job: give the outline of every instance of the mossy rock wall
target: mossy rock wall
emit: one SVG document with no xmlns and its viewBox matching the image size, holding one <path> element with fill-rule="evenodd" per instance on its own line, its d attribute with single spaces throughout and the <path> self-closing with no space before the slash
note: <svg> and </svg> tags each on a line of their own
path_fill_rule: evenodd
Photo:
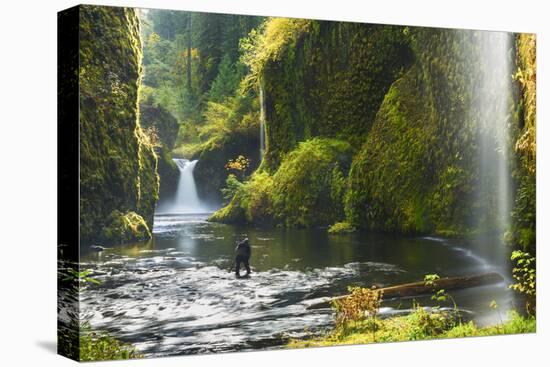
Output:
<svg viewBox="0 0 550 367">
<path fill-rule="evenodd" d="M 483 154 L 497 154 L 496 132 L 485 127 L 493 117 L 486 112 L 498 103 L 497 96 L 480 89 L 484 77 L 491 74 L 493 65 L 490 59 L 484 59 L 484 46 L 499 36 L 486 32 L 422 28 L 407 29 L 416 61 L 408 73 L 393 84 L 377 114 L 373 128 L 352 165 L 349 191 L 346 198 L 346 208 L 349 219 L 356 226 L 370 229 L 405 232 L 434 232 L 445 235 L 460 235 L 497 229 L 497 192 L 481 191 L 484 186 L 496 185 L 496 167 L 483 167 L 480 158 Z M 512 82 L 510 100 L 504 101 L 508 114 L 506 120 L 510 125 L 512 140 L 516 134 L 514 109 L 517 84 Z M 511 58 L 514 48 L 511 42 L 506 54 Z M 509 158 L 508 167 L 513 167 L 513 158 Z M 508 146 L 503 149 L 513 150 Z"/>
<path fill-rule="evenodd" d="M 373 122 L 384 96 L 392 83 L 412 64 L 413 56 L 406 37 L 401 27 L 325 21 L 311 21 L 306 32 L 297 38 L 290 38 L 290 43 L 285 45 L 279 57 L 267 63 L 261 76 L 265 99 L 267 150 L 265 159 L 266 167 L 275 171 L 285 154 L 295 149 L 298 143 L 316 136 L 331 137 L 348 141 L 356 148 L 360 147 Z"/>
<path fill-rule="evenodd" d="M 536 34 L 521 34 L 516 37 L 516 52 L 517 63 L 516 78 L 519 82 L 521 87 L 520 94 L 520 102 L 517 108 L 518 116 L 518 136 L 515 142 L 515 149 L 517 164 L 514 174 L 517 182 L 517 188 L 512 216 L 513 223 L 508 240 L 512 243 L 535 256 L 536 252 Z"/>
<path fill-rule="evenodd" d="M 535 223 L 535 175 L 534 80 L 536 73 L 534 58 L 534 38 L 518 37 L 515 45 L 511 34 L 475 31 L 312 21 L 295 37 L 289 37 L 278 53 L 264 65 L 260 79 L 265 99 L 267 150 L 261 173 L 253 177 L 224 209 L 212 217 L 216 220 L 270 222 L 286 226 L 299 225 L 308 226 L 325 225 L 327 221 L 321 210 L 315 214 L 299 206 L 311 199 L 324 197 L 316 189 L 321 179 L 306 180 L 290 173 L 308 166 L 309 156 L 301 155 L 302 145 L 320 137 L 331 137 L 350 144 L 351 170 L 341 170 L 344 186 L 341 205 L 331 202 L 337 212 L 343 204 L 345 215 L 337 215 L 329 220 L 344 221 L 353 228 L 410 233 L 434 233 L 456 236 L 501 230 L 498 192 L 490 189 L 497 183 L 500 168 L 486 164 L 503 153 L 510 173 L 509 197 L 515 196 L 512 235 L 514 242 L 533 247 Z M 496 75 L 507 84 L 501 88 L 490 78 L 502 62 L 514 68 L 517 61 L 523 78 L 502 78 L 502 68 Z M 252 190 L 264 192 L 262 210 L 253 210 Z M 504 124 L 510 135 L 505 143 L 499 142 L 497 130 Z M 281 178 L 290 177 L 300 182 L 300 195 L 292 195 L 292 183 Z M 278 186 L 287 188 L 288 202 L 276 199 Z M 503 98 L 502 90 L 511 91 Z"/>
<path fill-rule="evenodd" d="M 140 123 L 142 128 L 149 129 L 153 128 L 158 136 L 163 145 L 165 145 L 169 150 L 173 150 L 179 129 L 179 125 L 177 119 L 168 111 L 164 107 L 160 105 L 155 106 L 150 104 L 145 102 L 140 103 Z"/>
<path fill-rule="evenodd" d="M 172 200 L 177 190 L 177 184 L 178 186 L 180 172 L 177 166 L 173 160 L 170 151 L 165 144 L 155 148 L 158 158 L 158 174 L 160 178 L 159 201 L 166 200 Z"/>
<path fill-rule="evenodd" d="M 246 174 L 252 173 L 260 164 L 259 139 L 258 129 L 253 126 L 248 128 L 237 128 L 216 139 L 210 141 L 193 159 L 198 159 L 194 172 L 198 195 L 204 201 L 206 201 L 213 205 L 219 205 L 222 201 L 221 190 L 225 185 L 225 181 L 228 174 L 226 167 L 229 159 L 234 159 L 241 155 L 250 159 L 250 165 Z"/>
<path fill-rule="evenodd" d="M 434 116 L 430 116 L 432 102 L 426 92 L 419 74 L 419 68 L 415 66 L 402 78 L 394 83 L 386 95 L 371 131 L 363 147 L 354 158 L 346 199 L 348 219 L 354 224 L 371 229 L 376 229 L 410 231 L 427 229 L 429 217 L 426 208 L 426 192 L 432 190 L 435 173 L 432 168 L 434 154 L 436 122 Z"/>
<path fill-rule="evenodd" d="M 155 206 L 158 198 L 159 180 L 157 173 L 157 157 L 148 138 L 141 129 L 139 121 L 138 97 L 141 73 L 141 45 L 138 18 L 134 9 L 90 6 L 80 6 L 80 68 L 79 72 L 80 96 L 80 224 L 81 242 L 85 244 L 102 240 L 101 235 L 108 219 L 113 212 L 127 213 L 132 212 L 142 217 L 149 231 L 152 227 Z M 113 237 L 112 242 L 120 242 Z"/>
<path fill-rule="evenodd" d="M 240 188 L 231 202 L 224 208 L 215 213 L 210 220 L 231 223 L 247 223 L 280 225 L 286 227 L 300 227 L 327 226 L 344 218 L 343 198 L 346 186 L 346 178 L 351 162 L 351 148 L 349 143 L 340 140 L 325 138 L 314 138 L 299 144 L 297 148 L 287 155 L 276 172 L 272 176 L 265 170 L 257 172 Z"/>
</svg>

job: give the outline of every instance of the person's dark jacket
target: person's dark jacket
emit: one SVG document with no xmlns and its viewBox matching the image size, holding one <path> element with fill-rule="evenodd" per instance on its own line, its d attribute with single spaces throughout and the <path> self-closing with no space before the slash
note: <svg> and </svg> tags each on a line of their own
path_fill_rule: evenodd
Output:
<svg viewBox="0 0 550 367">
<path fill-rule="evenodd" d="M 235 253 L 236 257 L 246 258 L 246 259 L 250 258 L 251 252 L 251 248 L 248 239 L 246 239 L 238 243 L 235 249 Z"/>
</svg>

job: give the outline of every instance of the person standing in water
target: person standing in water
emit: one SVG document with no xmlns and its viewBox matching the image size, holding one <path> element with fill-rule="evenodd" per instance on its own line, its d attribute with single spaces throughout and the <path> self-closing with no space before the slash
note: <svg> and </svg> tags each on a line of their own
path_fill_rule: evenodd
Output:
<svg viewBox="0 0 550 367">
<path fill-rule="evenodd" d="M 249 261 L 251 254 L 251 249 L 248 238 L 246 238 L 237 244 L 235 251 L 235 271 L 237 278 L 240 278 L 240 268 L 242 262 L 246 270 L 246 276 L 250 275 L 250 270 Z"/>
</svg>

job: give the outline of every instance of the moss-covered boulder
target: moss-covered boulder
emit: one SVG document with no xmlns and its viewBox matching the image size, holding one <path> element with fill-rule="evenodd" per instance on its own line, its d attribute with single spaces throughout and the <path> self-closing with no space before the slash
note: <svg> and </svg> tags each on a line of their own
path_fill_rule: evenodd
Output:
<svg viewBox="0 0 550 367">
<path fill-rule="evenodd" d="M 149 139 L 140 127 L 138 101 L 141 72 L 141 45 L 138 18 L 134 9 L 90 6 L 80 6 L 79 55 L 80 60 L 79 77 L 80 101 L 80 231 L 82 243 L 90 243 L 106 239 L 102 234 L 108 219 L 115 210 L 124 213 L 134 212 L 142 218 L 147 228 L 152 228 L 154 211 L 158 197 L 159 183 L 157 172 L 157 157 Z M 111 238 L 114 243 L 127 238 Z"/>
<path fill-rule="evenodd" d="M 255 172 L 250 179 L 239 188 L 229 204 L 214 213 L 208 220 L 217 222 L 241 224 L 246 223 L 252 223 L 264 225 L 269 224 L 273 224 L 273 206 L 272 197 L 273 177 L 266 172 Z"/>
<path fill-rule="evenodd" d="M 143 241 L 151 238 L 151 232 L 143 217 L 136 213 L 131 211 L 124 214 L 117 210 L 114 210 L 109 216 L 105 222 L 105 226 L 101 232 L 101 241 L 108 243 L 123 243 L 137 241 Z"/>
<path fill-rule="evenodd" d="M 276 172 L 272 175 L 264 171 L 255 173 L 250 180 L 240 187 L 229 205 L 215 213 L 210 219 L 214 221 L 229 222 L 244 222 L 264 224 L 269 223 L 282 225 L 288 227 L 308 227 L 320 225 L 328 225 L 343 218 L 343 197 L 345 190 L 347 172 L 351 163 L 351 148 L 349 143 L 334 139 L 322 138 L 316 138 L 300 143 L 297 149 L 287 155 Z"/>
</svg>

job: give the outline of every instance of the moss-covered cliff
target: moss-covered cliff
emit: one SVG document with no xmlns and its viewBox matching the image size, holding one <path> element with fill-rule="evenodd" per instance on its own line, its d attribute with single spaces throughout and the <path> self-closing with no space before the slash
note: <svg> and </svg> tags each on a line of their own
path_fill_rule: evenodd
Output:
<svg viewBox="0 0 550 367">
<path fill-rule="evenodd" d="M 471 218 L 478 218 L 475 198 L 480 169 L 478 156 L 480 140 L 479 120 L 481 115 L 475 102 L 478 74 L 485 71 L 470 67 L 477 59 L 478 38 L 483 36 L 477 32 L 420 28 L 407 29 L 411 46 L 416 57 L 416 61 L 412 68 L 390 88 L 377 114 L 374 125 L 359 153 L 354 159 L 346 201 L 348 220 L 358 227 L 380 230 L 407 232 L 438 232 L 444 234 L 467 233 L 478 225 Z"/>
<path fill-rule="evenodd" d="M 241 187 L 229 205 L 214 215 L 211 220 L 239 222 L 273 222 L 288 226 L 327 225 L 327 220 L 321 207 L 302 203 L 326 201 L 335 209 L 330 221 L 344 221 L 355 228 L 415 233 L 435 232 L 446 235 L 462 235 L 474 232 L 497 230 L 510 214 L 503 214 L 499 196 L 516 197 L 516 218 L 515 236 L 523 230 L 524 242 L 532 242 L 534 223 L 534 175 L 523 174 L 534 166 L 533 86 L 526 81 L 512 82 L 510 76 L 516 63 L 515 50 L 518 49 L 520 70 L 524 70 L 525 79 L 532 80 L 534 64 L 527 48 L 532 40 L 519 38 L 517 48 L 512 41 L 513 36 L 502 33 L 310 21 L 276 19 L 267 24 L 249 57 L 253 76 L 265 94 L 267 150 L 261 170 Z M 349 144 L 348 154 L 353 163 L 338 174 L 342 193 L 338 202 L 331 201 L 317 188 L 319 184 L 331 191 L 331 183 L 323 178 L 329 176 L 331 167 L 318 160 L 316 169 L 309 163 L 316 154 L 301 154 L 315 137 L 332 137 Z M 278 182 L 293 172 L 309 172 L 314 181 L 296 178 L 298 190 L 285 180 L 287 191 L 277 193 Z M 490 189 L 505 171 L 511 184 L 499 191 Z M 518 106 L 518 92 L 521 82 L 522 101 Z M 509 171 L 517 166 L 514 182 Z M 335 156 L 329 159 L 334 166 L 339 163 Z M 262 47 L 262 42 L 277 46 Z M 487 162 L 504 162 L 488 166 Z"/>
<path fill-rule="evenodd" d="M 515 76 L 521 87 L 520 96 L 520 102 L 517 109 L 518 113 L 518 133 L 514 148 L 515 148 L 517 164 L 514 174 L 517 184 L 517 188 L 512 216 L 513 218 L 512 228 L 509 234 L 509 241 L 514 244 L 518 244 L 523 250 L 535 255 L 536 251 L 536 36 L 532 34 L 521 34 L 516 37 L 516 46 L 517 70 Z"/>
<path fill-rule="evenodd" d="M 149 98 L 141 99 L 139 104 L 140 114 L 140 125 L 155 146 L 155 150 L 158 157 L 158 172 L 160 179 L 159 197 L 166 198 L 170 198 L 175 193 L 179 177 L 179 170 L 172 159 L 171 151 L 174 147 L 180 126 L 176 118 L 167 110 L 162 105 L 154 103 L 153 99 L 149 94 Z"/>
<path fill-rule="evenodd" d="M 80 230 L 82 243 L 103 242 L 121 242 L 150 236 L 156 202 L 158 198 L 159 180 L 157 173 L 157 157 L 149 140 L 140 127 L 138 97 L 141 73 L 141 45 L 138 19 L 134 9 L 88 6 L 80 6 L 80 73 Z M 104 230 L 112 226 L 123 228 L 118 231 Z M 126 227 L 119 223 L 130 223 Z"/>
<path fill-rule="evenodd" d="M 265 157 L 266 167 L 275 170 L 285 154 L 296 148 L 299 142 L 316 136 L 331 137 L 346 140 L 358 148 L 371 127 L 379 107 L 389 87 L 412 63 L 413 56 L 401 27 L 335 22 L 309 21 L 308 26 L 303 28 L 297 37 L 280 46 L 280 51 L 266 62 L 261 77 L 265 98 L 266 129 L 268 150 Z M 299 22 L 291 19 L 286 22 Z M 274 37 L 268 35 L 268 40 Z"/>
</svg>

